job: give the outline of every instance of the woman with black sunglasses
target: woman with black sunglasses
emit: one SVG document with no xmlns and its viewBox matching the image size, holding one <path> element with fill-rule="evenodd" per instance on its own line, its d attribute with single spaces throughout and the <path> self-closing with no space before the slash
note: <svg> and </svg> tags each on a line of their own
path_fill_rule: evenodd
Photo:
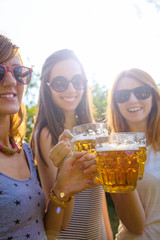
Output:
<svg viewBox="0 0 160 240">
<path fill-rule="evenodd" d="M 131 70 L 121 72 L 115 80 L 111 89 L 109 97 L 107 116 L 108 122 L 112 132 L 145 132 L 147 145 L 147 159 L 143 179 L 138 181 L 136 190 L 132 192 L 120 194 L 111 194 L 119 217 L 121 221 L 118 230 L 116 237 L 117 240 L 126 239 L 146 240 L 153 239 L 159 239 L 160 235 L 160 156 L 160 96 L 158 87 L 150 75 L 139 69 L 129 69 Z"/>
<path fill-rule="evenodd" d="M 24 91 L 24 85 L 28 85 L 31 79 L 32 69 L 27 67 L 23 66 L 21 58 L 19 54 L 19 48 L 10 41 L 7 37 L 0 35 L 0 240 L 9 240 L 13 239 L 20 240 L 28 239 L 33 240 L 53 240 L 55 236 L 55 220 L 56 222 L 56 227 L 61 226 L 61 218 L 58 214 L 57 205 L 62 209 L 67 208 L 72 198 L 72 195 L 89 187 L 93 186 L 93 181 L 90 174 L 85 174 L 81 168 L 79 161 L 85 162 L 89 160 L 88 170 L 94 177 L 95 167 L 95 162 L 87 157 L 89 156 L 83 156 L 83 153 L 76 153 L 68 158 L 62 165 L 55 182 L 50 193 L 50 200 L 47 205 L 45 194 L 39 184 L 36 174 L 35 166 L 31 150 L 28 144 L 24 142 L 26 128 L 25 109 L 22 102 L 22 98 Z M 54 155 L 54 148 L 51 153 Z M 45 155 L 49 155 L 48 151 Z M 48 207 L 46 211 L 46 204 Z"/>
<path fill-rule="evenodd" d="M 47 197 L 56 179 L 58 168 L 54 166 L 50 159 L 46 154 L 58 141 L 59 137 L 65 129 L 69 129 L 71 133 L 73 127 L 80 124 L 92 122 L 93 120 L 89 99 L 89 95 L 86 76 L 83 68 L 79 60 L 75 55 L 73 51 L 67 49 L 63 49 L 54 53 L 46 59 L 42 69 L 41 78 L 41 83 L 39 97 L 39 105 L 33 133 L 31 141 L 31 145 L 35 155 L 37 162 L 42 185 Z M 108 239 L 112 239 L 112 234 L 108 216 L 105 195 L 101 186 L 87 189 L 74 197 L 70 205 L 65 211 L 61 212 L 61 215 L 63 219 L 63 225 L 58 234 L 57 239 L 72 239 L 77 240 L 81 239 L 90 240 L 106 240 L 108 234 Z M 68 213 L 73 214 L 67 228 L 68 221 L 66 216 Z M 64 140 L 68 147 L 68 152 L 70 148 L 68 141 Z M 63 150 L 63 156 L 67 155 L 67 151 Z M 64 157 L 60 157 L 62 160 Z"/>
</svg>

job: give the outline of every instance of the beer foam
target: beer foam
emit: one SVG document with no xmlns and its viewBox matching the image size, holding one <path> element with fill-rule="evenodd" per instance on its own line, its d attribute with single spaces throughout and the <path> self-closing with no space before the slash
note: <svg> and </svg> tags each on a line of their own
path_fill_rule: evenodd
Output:
<svg viewBox="0 0 160 240">
<path fill-rule="evenodd" d="M 115 144 L 103 144 L 103 146 L 96 148 L 97 153 L 98 152 L 109 151 L 120 151 L 125 150 L 123 151 L 130 150 L 139 150 L 138 144 L 134 143 L 136 144 L 128 144 L 130 145 L 122 144 L 119 145 Z"/>
<path fill-rule="evenodd" d="M 95 140 L 96 139 L 96 135 L 86 135 L 80 134 L 78 135 L 73 137 L 73 141 L 76 142 L 74 141 L 78 141 L 91 140 L 89 139 Z"/>
</svg>

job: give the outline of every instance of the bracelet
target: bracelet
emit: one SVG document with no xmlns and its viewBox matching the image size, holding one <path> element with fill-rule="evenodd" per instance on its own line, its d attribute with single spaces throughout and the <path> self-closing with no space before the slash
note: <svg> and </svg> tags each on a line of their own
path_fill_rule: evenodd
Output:
<svg viewBox="0 0 160 240">
<path fill-rule="evenodd" d="M 51 201 L 52 202 L 53 202 L 56 207 L 59 207 L 63 209 L 67 208 L 67 206 L 71 199 L 73 199 L 73 196 L 72 196 L 66 201 L 64 201 L 58 198 L 55 193 L 53 189 L 50 191 L 49 197 Z M 60 197 L 63 198 L 65 194 L 64 193 L 60 193 Z"/>
</svg>

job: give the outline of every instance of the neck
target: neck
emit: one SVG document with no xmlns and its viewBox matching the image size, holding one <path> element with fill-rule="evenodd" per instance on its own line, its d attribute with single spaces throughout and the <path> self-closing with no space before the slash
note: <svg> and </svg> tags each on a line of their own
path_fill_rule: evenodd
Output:
<svg viewBox="0 0 160 240">
<path fill-rule="evenodd" d="M 144 123 L 144 122 L 140 123 L 133 123 L 135 124 L 131 123 L 128 123 L 129 127 L 129 131 L 134 132 L 144 132 L 146 136 L 146 140 L 147 146 L 150 144 L 149 137 L 148 137 L 147 122 Z"/>
<path fill-rule="evenodd" d="M 4 118 L 1 117 L 0 120 L 0 143 L 6 146 L 10 147 L 11 145 L 9 139 L 10 122 L 10 116 L 8 116 Z"/>
<path fill-rule="evenodd" d="M 65 121 L 64 126 L 65 128 L 70 130 L 72 133 L 72 128 L 77 125 L 75 114 L 75 112 L 68 112 L 66 113 L 65 114 Z"/>
<path fill-rule="evenodd" d="M 144 122 L 140 123 L 128 123 L 129 127 L 129 131 L 134 132 L 145 132 L 146 134 L 147 130 L 147 122 L 144 123 Z"/>
</svg>

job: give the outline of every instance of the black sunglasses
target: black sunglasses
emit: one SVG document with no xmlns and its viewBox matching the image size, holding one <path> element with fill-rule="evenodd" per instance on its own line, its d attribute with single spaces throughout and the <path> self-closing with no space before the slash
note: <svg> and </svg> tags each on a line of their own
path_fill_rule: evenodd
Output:
<svg viewBox="0 0 160 240">
<path fill-rule="evenodd" d="M 145 99 L 149 98 L 152 93 L 152 87 L 151 87 L 148 85 L 142 85 L 144 86 L 137 87 L 133 89 L 129 89 L 119 90 L 115 91 L 115 96 L 114 94 L 115 100 L 118 103 L 124 103 L 128 101 L 132 92 L 133 92 L 133 93 L 137 99 L 141 100 L 145 100 Z"/>
<path fill-rule="evenodd" d="M 7 72 L 11 72 L 12 76 L 14 77 L 18 84 L 24 85 L 28 85 L 30 83 L 31 79 L 32 72 L 32 68 L 30 68 L 23 66 L 11 66 L 1 65 L 0 63 L 0 83 L 3 82 L 6 76 Z"/>
<path fill-rule="evenodd" d="M 76 75 L 70 80 L 69 81 L 66 77 L 62 76 L 57 76 L 54 78 L 53 79 L 50 83 L 48 82 L 47 81 L 47 85 L 53 87 L 51 88 L 57 92 L 63 92 L 67 90 L 69 83 L 72 83 L 73 87 L 77 90 L 81 90 L 84 89 L 85 81 L 85 79 L 83 75 L 82 74 L 78 74 Z"/>
</svg>

